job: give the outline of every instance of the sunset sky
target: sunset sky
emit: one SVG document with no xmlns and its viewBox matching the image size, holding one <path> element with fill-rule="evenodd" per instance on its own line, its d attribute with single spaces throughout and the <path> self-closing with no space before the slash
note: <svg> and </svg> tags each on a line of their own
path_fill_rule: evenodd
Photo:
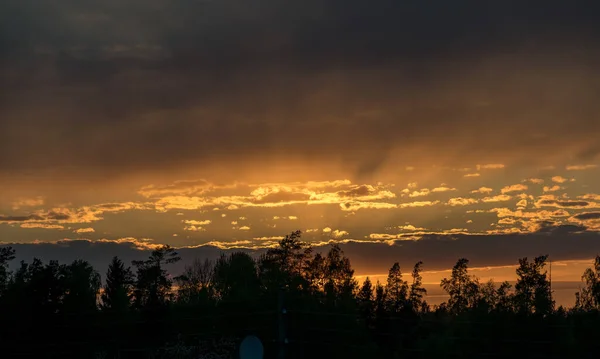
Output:
<svg viewBox="0 0 600 359">
<path fill-rule="evenodd" d="M 302 229 L 304 239 L 323 249 L 331 242 L 339 242 L 360 276 L 382 274 L 397 260 L 407 272 L 417 260 L 425 261 L 426 281 L 434 282 L 461 257 L 469 258 L 479 276 L 511 279 L 518 257 L 551 254 L 554 280 L 577 281 L 600 249 L 600 24 L 596 21 L 600 3 L 579 1 L 545 1 L 541 7 L 525 1 L 273 0 L 65 0 L 46 2 L 35 0 L 4 0 L 0 6 L 0 241 L 14 245 L 20 259 L 87 259 L 102 269 L 114 254 L 129 260 L 147 256 L 149 250 L 162 243 L 177 247 L 187 263 L 196 256 L 214 258 L 221 251 L 244 249 L 259 253 L 293 230 Z"/>
</svg>

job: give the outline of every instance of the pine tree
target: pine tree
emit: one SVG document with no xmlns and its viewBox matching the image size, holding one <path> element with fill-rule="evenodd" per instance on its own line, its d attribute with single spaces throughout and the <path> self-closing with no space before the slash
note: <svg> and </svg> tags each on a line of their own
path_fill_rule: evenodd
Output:
<svg viewBox="0 0 600 359">
<path fill-rule="evenodd" d="M 422 286 L 422 274 L 421 276 L 423 262 L 419 260 L 419 262 L 415 264 L 412 274 L 413 281 L 410 287 L 409 297 L 409 301 L 414 311 L 420 311 L 425 305 L 426 307 L 426 303 L 423 299 L 423 296 L 427 294 L 427 290 Z"/>
<path fill-rule="evenodd" d="M 119 312 L 124 312 L 128 310 L 131 303 L 134 279 L 134 276 L 130 267 L 125 267 L 125 264 L 115 255 L 109 265 L 106 277 L 106 282 L 101 297 L 103 310 Z"/>
<path fill-rule="evenodd" d="M 137 273 L 134 291 L 134 305 L 138 308 L 142 308 L 152 310 L 162 307 L 167 303 L 171 296 L 171 290 L 173 282 L 168 276 L 167 272 L 164 268 L 165 265 L 176 263 L 181 260 L 174 248 L 166 245 L 153 251 L 151 255 L 147 260 L 133 261 L 133 265 L 137 268 Z"/>
<path fill-rule="evenodd" d="M 361 314 L 362 317 L 368 325 L 372 321 L 374 314 L 375 309 L 374 302 L 374 291 L 372 283 L 368 276 L 363 283 L 357 295 L 357 299 Z"/>
</svg>

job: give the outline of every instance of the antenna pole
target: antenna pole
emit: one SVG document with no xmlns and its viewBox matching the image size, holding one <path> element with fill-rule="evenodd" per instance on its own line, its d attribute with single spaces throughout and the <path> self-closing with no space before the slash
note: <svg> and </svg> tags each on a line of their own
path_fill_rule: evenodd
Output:
<svg viewBox="0 0 600 359">
<path fill-rule="evenodd" d="M 549 264 L 549 289 L 550 293 L 549 293 L 551 304 L 552 302 L 552 262 L 550 259 Z"/>
<path fill-rule="evenodd" d="M 284 314 L 286 314 L 284 299 L 284 289 L 280 287 L 278 298 L 278 318 L 279 346 L 278 359 L 285 359 L 285 345 L 287 341 L 286 337 L 285 328 Z"/>
</svg>

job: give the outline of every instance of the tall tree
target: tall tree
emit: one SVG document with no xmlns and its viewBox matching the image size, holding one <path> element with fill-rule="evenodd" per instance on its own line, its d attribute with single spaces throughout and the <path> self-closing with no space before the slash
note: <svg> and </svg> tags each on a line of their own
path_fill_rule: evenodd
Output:
<svg viewBox="0 0 600 359">
<path fill-rule="evenodd" d="M 133 295 L 133 286 L 135 281 L 133 273 L 130 267 L 126 267 L 123 261 L 122 261 L 116 256 L 112 258 L 107 271 L 105 283 L 101 297 L 102 303 L 101 305 L 103 310 L 121 313 L 127 312 L 131 304 L 131 300 Z"/>
<path fill-rule="evenodd" d="M 148 260 L 133 261 L 132 263 L 137 269 L 136 281 L 134 289 L 134 305 L 138 308 L 153 310 L 162 307 L 167 304 L 171 296 L 171 290 L 173 282 L 164 267 L 167 265 L 175 263 L 181 260 L 174 248 L 166 245 L 153 251 Z"/>
<path fill-rule="evenodd" d="M 467 308 L 472 307 L 479 301 L 479 284 L 477 279 L 468 274 L 468 266 L 469 260 L 465 258 L 460 258 L 452 269 L 451 277 L 442 279 L 440 286 L 448 293 L 449 297 L 447 304 L 449 310 L 454 313 L 459 313 L 466 310 Z"/>
<path fill-rule="evenodd" d="M 311 287 L 308 279 L 307 270 L 312 258 L 312 250 L 311 246 L 301 240 L 302 233 L 298 230 L 293 232 L 280 241 L 277 247 L 269 249 L 266 254 L 261 257 L 259 261 L 259 274 L 264 288 L 270 291 L 277 291 L 282 287 L 286 287 L 293 291 L 302 290 L 307 290 Z"/>
<path fill-rule="evenodd" d="M 197 304 L 201 302 L 209 300 L 213 296 L 212 286 L 214 274 L 214 263 L 207 259 L 203 261 L 198 258 L 195 258 L 191 265 L 185 265 L 183 273 L 174 279 L 178 285 L 177 298 L 177 302 L 184 304 Z"/>
<path fill-rule="evenodd" d="M 600 311 L 600 254 L 595 257 L 594 263 L 592 268 L 587 268 L 582 275 L 582 281 L 584 282 L 584 286 L 580 292 L 576 293 L 577 299 L 576 308 L 586 310 L 596 309 Z"/>
<path fill-rule="evenodd" d="M 100 276 L 95 270 L 87 261 L 79 260 L 75 260 L 72 264 L 65 266 L 61 266 L 65 289 L 63 300 L 63 310 L 67 312 L 83 314 L 95 311 L 97 308 L 97 295 L 99 291 L 101 283 Z"/>
<path fill-rule="evenodd" d="M 355 291 L 358 285 L 354 277 L 354 271 L 351 266 L 349 258 L 346 257 L 338 244 L 333 244 L 327 254 L 325 261 L 325 276 L 327 280 L 324 287 L 325 295 L 330 305 L 336 306 L 341 305 L 345 307 L 354 302 L 353 297 Z"/>
<path fill-rule="evenodd" d="M 552 312 L 554 305 L 550 290 L 550 285 L 545 268 L 548 256 L 537 256 L 532 262 L 528 261 L 527 257 L 519 259 L 519 266 L 516 271 L 518 279 L 515 288 L 515 302 L 518 310 L 522 312 L 529 313 L 533 312 L 544 315 Z"/>
<path fill-rule="evenodd" d="M 0 298 L 2 298 L 8 285 L 9 279 L 10 279 L 9 262 L 15 259 L 15 251 L 12 247 L 9 246 L 0 248 Z"/>
<path fill-rule="evenodd" d="M 396 313 L 400 311 L 408 301 L 408 283 L 402 279 L 402 274 L 399 263 L 395 262 L 389 271 L 385 288 L 387 301 L 386 306 L 388 311 L 392 313 Z"/>
<path fill-rule="evenodd" d="M 421 276 L 423 262 L 419 260 L 415 265 L 412 272 L 412 283 L 410 287 L 409 298 L 409 302 L 414 311 L 425 311 L 428 306 L 426 302 L 423 298 L 427 293 L 427 290 L 423 287 L 422 278 L 422 274 Z"/>
<path fill-rule="evenodd" d="M 367 277 L 362 284 L 358 292 L 357 296 L 357 300 L 361 316 L 365 322 L 369 325 L 372 321 L 375 314 L 374 289 L 371 281 L 369 277 Z"/>
<path fill-rule="evenodd" d="M 222 254 L 215 264 L 213 280 L 214 289 L 220 300 L 225 301 L 252 301 L 257 299 L 260 289 L 260 284 L 254 259 L 244 252 L 235 252 L 228 255 Z"/>
</svg>

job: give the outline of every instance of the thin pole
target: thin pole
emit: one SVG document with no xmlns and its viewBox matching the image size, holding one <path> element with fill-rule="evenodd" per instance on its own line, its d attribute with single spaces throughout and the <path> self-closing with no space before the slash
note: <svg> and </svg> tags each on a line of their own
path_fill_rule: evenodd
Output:
<svg viewBox="0 0 600 359">
<path fill-rule="evenodd" d="M 549 264 L 549 288 L 550 292 L 549 294 L 551 303 L 552 305 L 552 262 L 550 259 Z"/>
<path fill-rule="evenodd" d="M 285 304 L 284 299 L 284 289 L 280 288 L 279 292 L 278 301 L 278 318 L 279 340 L 279 346 L 278 359 L 285 359 L 285 346 L 287 339 L 286 340 L 285 325 L 284 314 L 286 314 Z"/>
</svg>

